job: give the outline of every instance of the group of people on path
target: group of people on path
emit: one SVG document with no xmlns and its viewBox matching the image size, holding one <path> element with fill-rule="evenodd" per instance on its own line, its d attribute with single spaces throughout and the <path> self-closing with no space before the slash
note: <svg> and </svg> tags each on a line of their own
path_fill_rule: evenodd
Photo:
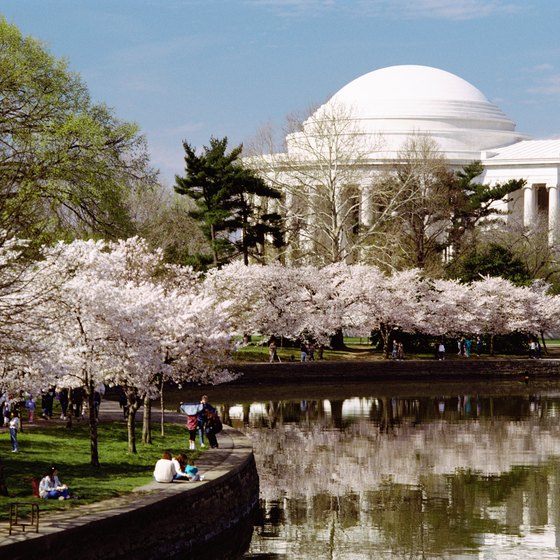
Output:
<svg viewBox="0 0 560 560">
<path fill-rule="evenodd" d="M 325 349 L 324 345 L 317 345 L 316 343 L 303 340 L 300 345 L 300 362 L 314 361 L 316 352 L 319 360 L 323 360 L 324 349 Z M 269 343 L 269 363 L 278 362 L 282 361 L 278 353 L 278 347 L 276 341 L 273 336 Z M 292 354 L 289 361 L 294 361 L 296 357 Z"/>
<path fill-rule="evenodd" d="M 189 433 L 189 450 L 196 450 L 196 439 L 198 434 L 200 448 L 206 447 L 205 438 L 212 449 L 219 447 L 216 435 L 222 430 L 222 424 L 217 411 L 210 403 L 207 395 L 202 395 L 199 403 L 181 403 L 180 410 L 187 415 L 187 429 Z M 165 451 L 156 463 L 154 471 L 154 478 L 157 482 L 168 483 L 177 480 L 183 480 L 198 481 L 204 478 L 199 472 L 193 460 L 182 453 L 172 456 L 169 451 Z"/>
<path fill-rule="evenodd" d="M 459 338 L 457 342 L 458 348 L 458 355 L 463 356 L 468 358 L 472 355 L 473 345 L 476 352 L 477 356 L 481 356 L 483 345 L 481 335 L 477 335 L 475 341 L 473 342 L 472 338 L 468 336 L 467 337 L 463 336 Z"/>
<path fill-rule="evenodd" d="M 404 360 L 405 356 L 404 349 L 404 344 L 401 340 L 400 342 L 395 339 L 396 340 L 393 340 L 392 350 L 392 354 L 391 355 L 393 360 Z"/>
<path fill-rule="evenodd" d="M 457 355 L 468 358 L 472 355 L 473 345 L 476 351 L 477 356 L 480 357 L 482 353 L 483 345 L 481 336 L 476 336 L 474 344 L 472 338 L 462 336 L 457 341 Z M 441 361 L 445 359 L 446 350 L 445 343 L 442 341 L 435 343 L 435 358 Z"/>
<path fill-rule="evenodd" d="M 222 424 L 216 409 L 210 404 L 207 395 L 203 395 L 199 403 L 181 403 L 181 411 L 187 414 L 187 429 L 189 433 L 189 449 L 193 451 L 196 447 L 196 437 L 198 433 L 200 447 L 204 448 L 206 446 L 205 441 L 205 435 L 211 448 L 218 448 L 219 446 L 216 436 L 222 429 Z"/>
</svg>

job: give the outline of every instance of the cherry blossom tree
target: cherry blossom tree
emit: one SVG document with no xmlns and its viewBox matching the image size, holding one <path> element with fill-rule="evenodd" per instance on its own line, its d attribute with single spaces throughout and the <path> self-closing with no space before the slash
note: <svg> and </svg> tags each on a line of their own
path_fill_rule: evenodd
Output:
<svg viewBox="0 0 560 560">
<path fill-rule="evenodd" d="M 417 331 L 441 337 L 472 331 L 474 319 L 469 286 L 456 281 L 439 279 L 433 280 L 426 279 L 423 284 L 424 289 L 418 302 Z"/>
<path fill-rule="evenodd" d="M 490 354 L 494 355 L 494 340 L 496 335 L 507 334 L 519 329 L 520 325 L 524 324 L 524 308 L 521 302 L 523 293 L 521 288 L 516 287 L 509 281 L 499 277 L 485 277 L 483 280 L 470 284 L 470 299 L 474 315 L 473 330 L 478 333 L 486 333 L 490 335 Z"/>
<path fill-rule="evenodd" d="M 156 397 L 160 379 L 219 381 L 231 380 L 231 374 L 221 366 L 229 348 L 229 332 L 225 323 L 224 303 L 219 305 L 212 299 L 199 297 L 198 293 L 186 293 L 193 283 L 185 282 L 180 291 L 169 289 L 161 280 L 166 271 L 159 253 L 151 253 L 140 239 L 134 238 L 116 243 L 77 241 L 69 245 L 60 244 L 47 255 L 57 264 L 57 274 L 44 278 L 44 282 L 58 287 L 56 294 L 44 305 L 50 342 L 43 358 L 43 367 L 58 384 L 71 387 L 84 387 L 89 403 L 92 464 L 98 465 L 96 420 L 94 415 L 93 396 L 98 383 L 118 384 L 124 387 L 130 407 L 128 420 L 129 450 L 135 452 L 134 416 L 144 397 Z M 182 278 L 192 280 L 188 273 L 183 273 Z M 178 275 L 176 267 L 171 269 Z"/>
</svg>

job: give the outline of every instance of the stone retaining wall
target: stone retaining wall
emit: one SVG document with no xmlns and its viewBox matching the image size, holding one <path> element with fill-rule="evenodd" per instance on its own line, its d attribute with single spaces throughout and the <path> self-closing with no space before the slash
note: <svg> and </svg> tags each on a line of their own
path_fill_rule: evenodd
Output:
<svg viewBox="0 0 560 560">
<path fill-rule="evenodd" d="M 230 559 L 238 558 L 250 541 L 253 528 L 253 515 L 258 507 L 259 483 L 255 462 L 249 440 L 236 431 L 235 444 L 213 479 L 198 483 L 176 483 L 164 485 L 128 503 L 123 507 L 113 507 L 103 512 L 77 520 L 69 518 L 66 526 L 57 523 L 57 531 L 42 523 L 39 536 L 29 533 L 18 541 L 0 546 L 0 557 L 12 560 L 40 558 L 44 560 L 92 560 L 126 558 L 137 560 L 188 558 L 211 558 Z"/>
<path fill-rule="evenodd" d="M 493 380 L 528 375 L 533 378 L 560 378 L 560 360 L 552 359 L 533 360 L 527 359 L 494 359 L 471 357 L 472 358 L 437 360 L 402 360 L 342 361 L 287 362 L 267 364 L 257 363 L 234 364 L 230 369 L 244 373 L 241 377 L 229 385 L 292 383 L 296 381 L 314 382 L 342 379 L 346 381 L 357 380 L 400 380 L 475 379 Z"/>
</svg>

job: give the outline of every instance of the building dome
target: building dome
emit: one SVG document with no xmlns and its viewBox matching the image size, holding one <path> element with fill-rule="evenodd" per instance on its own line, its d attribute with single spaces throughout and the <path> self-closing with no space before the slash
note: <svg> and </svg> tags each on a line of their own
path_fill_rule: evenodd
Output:
<svg viewBox="0 0 560 560">
<path fill-rule="evenodd" d="M 311 128 L 311 122 L 320 122 L 337 107 L 343 107 L 361 133 L 377 137 L 376 148 L 372 153 L 373 159 L 394 157 L 410 135 L 424 135 L 432 137 L 438 144 L 443 154 L 452 160 L 465 161 L 480 159 L 482 151 L 511 144 L 527 137 L 515 131 L 515 123 L 511 120 L 478 89 L 458 76 L 440 69 L 416 65 L 402 65 L 378 69 L 353 80 L 341 89 L 304 124 L 304 131 Z"/>
</svg>

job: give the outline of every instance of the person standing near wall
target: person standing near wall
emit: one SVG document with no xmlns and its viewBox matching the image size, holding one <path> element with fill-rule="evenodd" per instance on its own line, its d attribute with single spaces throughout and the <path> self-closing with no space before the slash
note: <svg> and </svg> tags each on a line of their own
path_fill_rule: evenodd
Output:
<svg viewBox="0 0 560 560">
<path fill-rule="evenodd" d="M 200 445 L 201 447 L 205 447 L 204 439 L 204 435 L 206 431 L 208 420 L 208 412 L 216 413 L 216 409 L 209 403 L 207 395 L 203 395 L 200 402 L 202 406 L 200 411 L 198 413 L 198 425 Z"/>
</svg>

